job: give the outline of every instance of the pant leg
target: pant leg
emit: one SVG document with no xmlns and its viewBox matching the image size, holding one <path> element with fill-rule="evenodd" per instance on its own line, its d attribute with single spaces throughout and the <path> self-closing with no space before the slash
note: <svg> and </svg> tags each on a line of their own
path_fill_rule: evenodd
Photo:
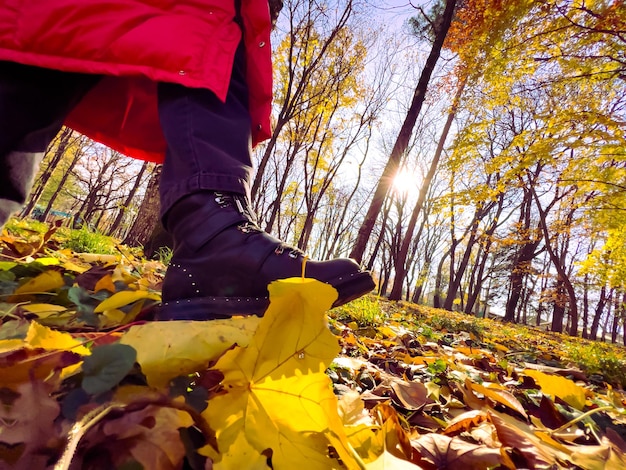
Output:
<svg viewBox="0 0 626 470">
<path fill-rule="evenodd" d="M 222 103 L 211 91 L 204 89 L 193 89 L 174 84 L 159 83 L 158 87 L 160 123 L 168 146 L 160 182 L 161 214 L 165 215 L 174 203 L 185 196 L 203 190 L 225 191 L 249 195 L 252 172 L 251 147 L 251 120 L 248 109 L 248 90 L 245 75 L 245 51 L 242 43 L 237 50 L 226 102 Z"/>
<path fill-rule="evenodd" d="M 26 201 L 45 150 L 60 129 L 67 115 L 89 89 L 99 80 L 99 76 L 68 73 L 8 62 L 0 62 L 0 229 L 14 212 L 18 211 Z"/>
</svg>

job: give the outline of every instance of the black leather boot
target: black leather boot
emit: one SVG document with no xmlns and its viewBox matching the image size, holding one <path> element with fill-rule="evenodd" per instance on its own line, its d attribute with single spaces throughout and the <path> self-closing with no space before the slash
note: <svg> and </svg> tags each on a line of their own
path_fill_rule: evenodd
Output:
<svg viewBox="0 0 626 470">
<path fill-rule="evenodd" d="M 237 194 L 213 192 L 199 192 L 188 196 L 176 203 L 167 213 L 166 228 L 174 237 L 174 252 L 164 280 L 162 295 L 162 304 L 157 315 L 158 320 L 204 320 L 222 318 L 243 314 L 263 315 L 269 304 L 267 285 L 274 280 L 301 276 L 305 257 L 301 251 L 286 244 L 262 231 L 257 225 L 245 197 Z M 304 277 L 313 278 L 331 285 L 338 291 L 338 298 L 333 307 L 342 305 L 371 291 L 375 285 L 369 272 L 363 271 L 355 261 L 350 259 L 337 259 L 328 261 L 306 261 Z"/>
</svg>

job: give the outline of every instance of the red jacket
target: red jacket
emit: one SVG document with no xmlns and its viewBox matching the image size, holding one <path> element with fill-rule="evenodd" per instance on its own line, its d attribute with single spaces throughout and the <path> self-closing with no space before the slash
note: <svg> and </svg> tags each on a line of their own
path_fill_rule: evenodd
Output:
<svg viewBox="0 0 626 470">
<path fill-rule="evenodd" d="M 162 81 L 210 89 L 221 99 L 225 100 L 235 51 L 241 38 L 240 27 L 234 22 L 235 8 L 232 0 L 51 0 L 1 0 L 0 5 L 0 59 L 66 71 L 100 74 L 107 76 L 88 93 L 67 119 L 67 125 L 127 155 L 158 162 L 163 160 L 165 144 L 158 120 L 155 82 Z M 253 145 L 269 137 L 272 88 L 271 52 L 269 40 L 271 26 L 268 0 L 241 0 L 241 13 L 244 25 L 253 138 Z"/>
</svg>

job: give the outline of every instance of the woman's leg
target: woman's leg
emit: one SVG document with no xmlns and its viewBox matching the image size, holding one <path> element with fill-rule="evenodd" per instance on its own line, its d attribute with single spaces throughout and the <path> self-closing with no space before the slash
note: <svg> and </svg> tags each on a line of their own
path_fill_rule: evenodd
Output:
<svg viewBox="0 0 626 470">
<path fill-rule="evenodd" d="M 221 102 L 209 89 L 191 89 L 177 84 L 159 83 L 158 88 L 160 121 L 168 146 L 160 183 L 161 213 L 165 216 L 174 203 L 194 192 L 205 190 L 229 192 L 248 195 L 252 173 L 250 117 L 248 111 L 248 92 L 245 75 L 245 50 L 241 44 L 236 53 L 226 103 Z"/>
<path fill-rule="evenodd" d="M 66 116 L 87 91 L 100 79 L 95 75 L 73 74 L 8 62 L 0 62 L 0 229 L 14 212 L 18 211 L 26 201 L 45 150 L 60 129 Z"/>
<path fill-rule="evenodd" d="M 362 271 L 354 260 L 342 259 L 321 262 L 306 261 L 302 252 L 263 232 L 257 225 L 249 203 L 249 193 L 251 170 L 250 119 L 247 107 L 247 89 L 244 66 L 245 56 L 241 46 L 237 52 L 227 100 L 223 104 L 209 90 L 194 90 L 175 85 L 159 84 L 159 110 L 162 127 L 168 146 L 161 182 L 162 213 L 164 225 L 174 238 L 174 253 L 163 284 L 163 302 L 159 315 L 159 319 L 206 319 L 227 317 L 234 314 L 263 314 L 268 304 L 267 286 L 274 280 L 301 276 L 304 268 L 305 276 L 326 282 L 338 290 L 337 306 L 368 293 L 375 287 L 369 273 Z"/>
</svg>

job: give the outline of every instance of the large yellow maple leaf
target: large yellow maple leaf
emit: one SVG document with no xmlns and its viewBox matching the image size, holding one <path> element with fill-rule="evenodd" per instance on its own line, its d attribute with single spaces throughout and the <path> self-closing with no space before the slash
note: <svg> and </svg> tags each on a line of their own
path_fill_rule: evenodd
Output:
<svg viewBox="0 0 626 470">
<path fill-rule="evenodd" d="M 232 446 L 241 446 L 244 441 L 257 452 L 255 459 L 262 455 L 271 458 L 273 469 L 290 469 L 305 465 L 307 469 L 325 469 L 343 467 L 359 468 L 350 451 L 342 423 L 337 411 L 337 400 L 332 391 L 331 382 L 324 372 L 339 350 L 337 340 L 327 328 L 324 315 L 338 296 L 332 286 L 310 279 L 293 278 L 274 282 L 269 287 L 271 303 L 248 347 L 237 347 L 227 352 L 219 359 L 214 368 L 222 372 L 224 376 L 222 383 L 225 393 L 212 398 L 202 415 L 216 431 L 220 456 L 213 455 L 215 469 L 237 468 L 236 451 Z"/>
</svg>

